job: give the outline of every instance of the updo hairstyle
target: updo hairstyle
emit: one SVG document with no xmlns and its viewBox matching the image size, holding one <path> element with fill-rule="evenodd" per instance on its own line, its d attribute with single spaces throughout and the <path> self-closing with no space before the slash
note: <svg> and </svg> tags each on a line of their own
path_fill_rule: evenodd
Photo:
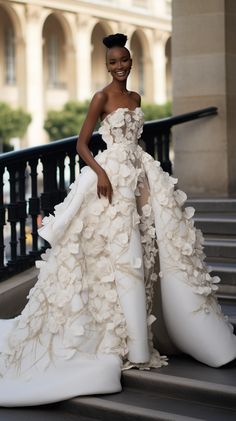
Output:
<svg viewBox="0 0 236 421">
<path fill-rule="evenodd" d="M 103 44 L 109 49 L 113 48 L 114 47 L 125 47 L 125 45 L 127 41 L 127 36 L 123 34 L 119 33 L 117 33 L 104 37 L 103 40 Z"/>
</svg>

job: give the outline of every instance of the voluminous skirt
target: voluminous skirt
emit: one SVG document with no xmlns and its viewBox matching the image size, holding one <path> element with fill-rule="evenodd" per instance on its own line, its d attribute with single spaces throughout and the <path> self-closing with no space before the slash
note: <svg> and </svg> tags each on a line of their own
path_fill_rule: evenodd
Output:
<svg viewBox="0 0 236 421">
<path fill-rule="evenodd" d="M 194 227 L 193 219 L 194 209 L 190 207 L 183 208 L 186 194 L 173 188 L 177 180 L 165 173 L 157 162 L 136 144 L 142 130 L 142 113 L 139 107 L 134 110 L 119 109 L 107 117 L 101 127 L 100 131 L 109 148 L 95 157 L 108 174 L 113 187 L 112 205 L 105 197 L 97 198 L 97 175 L 88 167 L 84 168 L 78 178 L 70 187 L 70 191 L 64 202 L 55 207 L 55 214 L 45 218 L 38 233 L 52 245 L 36 264 L 39 269 L 38 280 L 28 295 L 29 300 L 21 315 L 11 320 L 0 320 L 0 406 L 35 405 L 58 401 L 80 395 L 117 392 L 121 390 L 120 379 L 121 370 L 135 366 L 141 368 L 160 367 L 167 364 L 167 358 L 154 349 L 152 327 L 159 309 L 154 308 L 154 286 L 160 282 L 163 313 L 168 335 L 178 349 L 215 368 L 236 358 L 236 338 L 232 332 L 232 327 L 222 313 L 215 296 L 219 279 L 210 275 L 204 260 L 201 232 Z M 115 143 L 115 139 L 122 139 L 119 130 L 123 127 L 126 131 L 126 141 Z"/>
</svg>

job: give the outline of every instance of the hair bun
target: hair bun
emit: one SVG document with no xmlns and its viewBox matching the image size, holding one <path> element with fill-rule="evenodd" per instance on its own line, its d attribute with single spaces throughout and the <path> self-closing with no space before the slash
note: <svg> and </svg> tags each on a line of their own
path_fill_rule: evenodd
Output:
<svg viewBox="0 0 236 421">
<path fill-rule="evenodd" d="M 103 43 L 107 48 L 118 47 L 124 47 L 127 41 L 127 36 L 123 34 L 119 33 L 115 33 L 117 34 L 114 34 L 107 36 L 103 38 Z"/>
</svg>

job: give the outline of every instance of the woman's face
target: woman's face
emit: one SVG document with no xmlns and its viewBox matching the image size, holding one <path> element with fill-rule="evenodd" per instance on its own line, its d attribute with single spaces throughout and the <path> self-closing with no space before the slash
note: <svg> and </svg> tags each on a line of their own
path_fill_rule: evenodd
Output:
<svg viewBox="0 0 236 421">
<path fill-rule="evenodd" d="M 110 49 L 109 49 L 107 53 L 106 63 L 108 71 L 110 72 L 112 77 L 117 80 L 122 81 L 122 80 L 126 80 L 130 72 L 130 71 L 132 64 L 132 59 L 131 59 L 129 51 L 124 47 L 114 47 Z"/>
</svg>

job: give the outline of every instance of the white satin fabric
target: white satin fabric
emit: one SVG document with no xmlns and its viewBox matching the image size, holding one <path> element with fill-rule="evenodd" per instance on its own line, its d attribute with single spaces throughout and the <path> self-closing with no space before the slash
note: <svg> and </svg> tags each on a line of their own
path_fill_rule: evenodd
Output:
<svg viewBox="0 0 236 421">
<path fill-rule="evenodd" d="M 166 358 L 153 348 L 153 338 L 151 326 L 155 318 L 152 313 L 154 282 L 160 282 L 163 312 L 168 333 L 172 341 L 180 350 L 215 368 L 236 358 L 236 339 L 229 324 L 218 306 L 215 293 L 219 279 L 210 275 L 204 261 L 201 232 L 194 227 L 192 217 L 194 212 L 193 208 L 181 209 L 187 197 L 182 191 L 173 189 L 177 180 L 162 171 L 159 163 L 141 149 L 138 143 L 143 127 L 143 113 L 138 106 L 135 110 L 120 108 L 107 116 L 101 125 L 100 132 L 107 145 L 107 150 L 97 155 L 96 159 L 107 172 L 113 187 L 113 198 L 111 206 L 106 198 L 97 199 L 96 174 L 86 166 L 71 187 L 69 193 L 64 202 L 56 206 L 54 215 L 44 218 L 39 234 L 51 244 L 52 248 L 48 250 L 36 264 L 40 270 L 37 283 L 29 294 L 29 300 L 21 315 L 14 320 L 0 320 L 0 406 L 34 405 L 58 401 L 80 395 L 117 392 L 121 390 L 120 379 L 121 370 L 134 366 L 142 368 L 159 367 L 167 364 Z M 158 258 L 160 265 L 160 274 L 156 272 Z"/>
</svg>

